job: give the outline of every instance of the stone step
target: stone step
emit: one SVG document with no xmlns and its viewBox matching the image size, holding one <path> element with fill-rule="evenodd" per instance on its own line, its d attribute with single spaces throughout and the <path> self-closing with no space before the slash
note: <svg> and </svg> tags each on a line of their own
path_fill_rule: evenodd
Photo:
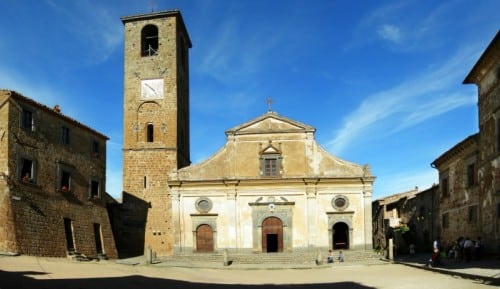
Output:
<svg viewBox="0 0 500 289">
<path fill-rule="evenodd" d="M 318 252 L 308 251 L 306 252 L 295 252 L 273 253 L 229 253 L 227 256 L 227 261 L 229 261 L 233 264 L 315 264 L 318 257 Z M 218 253 L 184 253 L 161 258 L 162 262 L 202 263 L 224 263 L 224 254 Z M 350 262 L 360 262 L 379 259 L 379 255 L 369 250 L 343 250 L 344 260 Z M 321 261 L 325 263 L 328 252 L 321 252 Z M 337 262 L 339 251 L 334 251 L 335 262 Z"/>
</svg>

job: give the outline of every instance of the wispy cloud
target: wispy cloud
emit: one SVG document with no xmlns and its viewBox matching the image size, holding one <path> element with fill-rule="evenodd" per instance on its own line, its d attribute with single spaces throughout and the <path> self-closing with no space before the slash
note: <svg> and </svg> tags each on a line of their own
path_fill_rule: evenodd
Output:
<svg viewBox="0 0 500 289">
<path fill-rule="evenodd" d="M 393 129 L 390 133 L 395 133 L 431 118 L 453 110 L 463 106 L 471 105 L 476 103 L 476 97 L 474 94 L 456 93 L 450 94 L 436 95 L 435 99 L 413 106 L 411 111 L 401 118 L 400 124 Z"/>
<path fill-rule="evenodd" d="M 358 143 L 366 131 L 372 131 L 383 132 L 383 136 L 396 132 L 404 128 L 411 127 L 428 119 L 465 105 L 474 104 L 474 98 L 454 91 L 476 55 L 475 50 L 468 47 L 462 49 L 439 68 L 432 71 L 425 71 L 415 78 L 394 87 L 369 96 L 352 112 L 344 120 L 343 125 L 332 140 L 326 146 L 332 151 L 338 154 L 356 139 Z M 394 127 L 395 123 L 400 125 Z"/>
<path fill-rule="evenodd" d="M 402 34 L 399 28 L 394 25 L 387 24 L 381 25 L 377 31 L 380 37 L 394 43 L 398 43 L 402 41 Z"/>
<path fill-rule="evenodd" d="M 404 52 L 425 51 L 449 41 L 449 37 L 442 37 L 441 31 L 451 31 L 458 28 L 462 24 L 452 20 L 458 17 L 463 18 L 471 17 L 470 13 L 467 15 L 459 15 L 460 10 L 455 7 L 462 1 L 448 1 L 435 5 L 422 5 L 421 1 L 400 1 L 398 2 L 390 2 L 386 5 L 379 6 L 364 18 L 354 30 L 352 42 L 347 45 L 348 48 L 382 40 L 391 44 L 388 48 L 395 51 Z"/>
<path fill-rule="evenodd" d="M 210 30 L 210 37 L 200 40 L 202 44 L 200 54 L 201 64 L 197 66 L 197 73 L 213 78 L 222 83 L 227 84 L 235 84 L 245 83 L 259 71 L 266 62 L 264 59 L 269 58 L 273 58 L 271 54 L 274 48 L 284 41 L 282 30 L 288 29 L 287 24 L 283 23 L 278 23 L 274 26 L 272 35 L 269 34 L 269 23 L 260 25 L 257 23 L 252 26 L 252 30 L 244 30 L 244 34 L 240 29 L 247 29 L 243 22 L 249 20 L 233 16 L 225 19 L 218 25 L 216 30 Z M 262 35 L 269 35 L 265 42 L 262 42 Z"/>
<path fill-rule="evenodd" d="M 62 5 L 56 1 L 48 0 L 48 2 L 56 12 L 63 16 L 65 24 L 62 28 L 66 30 L 81 46 L 89 50 L 87 54 L 88 60 L 91 64 L 100 63 L 107 60 L 111 54 L 122 44 L 122 27 L 116 23 L 116 18 L 106 6 L 100 6 L 87 0 L 75 1 L 73 5 Z"/>
</svg>

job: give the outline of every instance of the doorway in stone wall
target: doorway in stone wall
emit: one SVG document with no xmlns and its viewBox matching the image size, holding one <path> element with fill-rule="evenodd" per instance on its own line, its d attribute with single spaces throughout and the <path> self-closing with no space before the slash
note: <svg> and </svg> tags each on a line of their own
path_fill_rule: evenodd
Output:
<svg viewBox="0 0 500 289">
<path fill-rule="evenodd" d="M 349 228 L 347 224 L 343 222 L 339 222 L 335 224 L 334 224 L 332 232 L 333 236 L 332 235 L 333 243 L 332 245 L 333 249 L 349 249 Z"/>
<path fill-rule="evenodd" d="M 97 254 L 100 255 L 104 254 L 102 238 L 101 229 L 101 225 L 97 223 L 94 223 L 93 225 L 95 241 L 96 249 Z"/>
<path fill-rule="evenodd" d="M 73 234 L 73 229 L 72 220 L 68 218 L 64 218 L 65 240 L 66 238 L 66 247 L 68 254 L 73 254 L 75 251 L 74 239 Z"/>
<path fill-rule="evenodd" d="M 206 224 L 201 224 L 196 230 L 196 251 L 199 252 L 213 252 L 214 250 L 213 232 L 212 227 Z"/>
<path fill-rule="evenodd" d="M 279 218 L 275 217 L 268 217 L 263 221 L 262 226 L 262 251 L 267 253 L 278 252 L 283 252 L 283 223 Z"/>
</svg>

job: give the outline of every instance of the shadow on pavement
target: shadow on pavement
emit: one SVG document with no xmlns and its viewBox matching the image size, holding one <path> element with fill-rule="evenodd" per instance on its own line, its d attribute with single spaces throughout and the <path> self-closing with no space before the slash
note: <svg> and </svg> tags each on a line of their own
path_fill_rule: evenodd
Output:
<svg viewBox="0 0 500 289">
<path fill-rule="evenodd" d="M 322 284 L 288 284 L 280 285 L 264 284 L 258 285 L 236 284 L 219 284 L 199 283 L 175 280 L 168 279 L 152 278 L 135 275 L 125 277 L 107 278 L 69 279 L 48 279 L 38 280 L 28 275 L 43 275 L 43 272 L 9 272 L 0 270 L 0 289 L 38 289 L 47 288 L 54 289 L 58 288 L 71 289 L 86 289 L 115 288 L 125 289 L 138 288 L 144 289 L 151 288 L 160 288 L 193 289 L 197 288 L 204 289 L 212 288 L 217 289 L 249 289 L 280 288 L 303 289 L 309 288 L 322 289 L 332 288 L 341 289 L 376 289 L 353 282 L 321 283 Z"/>
</svg>

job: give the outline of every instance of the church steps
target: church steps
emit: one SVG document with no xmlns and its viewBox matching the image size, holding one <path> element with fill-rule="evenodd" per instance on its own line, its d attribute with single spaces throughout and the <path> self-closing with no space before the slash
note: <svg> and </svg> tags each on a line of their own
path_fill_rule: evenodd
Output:
<svg viewBox="0 0 500 289">
<path fill-rule="evenodd" d="M 226 258 L 230 265 L 272 264 L 276 265 L 283 264 L 284 266 L 297 265 L 315 265 L 318 258 L 318 252 L 309 251 L 311 252 L 295 252 L 273 253 L 229 253 Z M 183 253 L 165 257 L 161 257 L 159 261 L 163 263 L 192 264 L 200 265 L 203 264 L 224 264 L 225 261 L 224 254 L 220 253 Z M 380 256 L 370 250 L 343 250 L 344 259 L 346 263 L 361 262 L 371 262 L 380 260 Z M 321 252 L 320 260 L 321 264 L 325 264 L 328 252 Z M 338 262 L 339 251 L 334 251 L 335 264 Z"/>
</svg>

